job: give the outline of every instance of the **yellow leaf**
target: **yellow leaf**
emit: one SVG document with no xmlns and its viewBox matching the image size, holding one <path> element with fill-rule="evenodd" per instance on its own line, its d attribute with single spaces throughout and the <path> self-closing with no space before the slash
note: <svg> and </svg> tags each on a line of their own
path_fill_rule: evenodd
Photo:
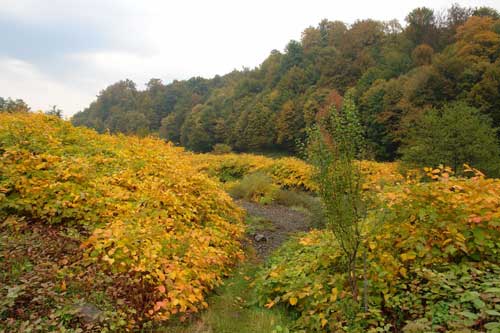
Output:
<svg viewBox="0 0 500 333">
<path fill-rule="evenodd" d="M 331 302 L 335 302 L 337 300 L 338 294 L 338 290 L 337 288 L 333 288 L 331 292 L 330 300 Z"/>
<path fill-rule="evenodd" d="M 289 299 L 289 303 L 293 306 L 297 304 L 297 300 L 298 301 L 296 297 L 293 297 Z"/>
<path fill-rule="evenodd" d="M 162 281 L 166 280 L 165 279 L 165 276 L 163 272 L 160 270 L 155 271 L 157 272 L 159 280 Z"/>
<path fill-rule="evenodd" d="M 412 260 L 416 258 L 416 254 L 413 252 L 409 252 L 401 254 L 401 259 L 404 261 Z"/>
<path fill-rule="evenodd" d="M 326 319 L 321 319 L 321 327 L 324 327 L 328 322 L 328 320 Z"/>
</svg>

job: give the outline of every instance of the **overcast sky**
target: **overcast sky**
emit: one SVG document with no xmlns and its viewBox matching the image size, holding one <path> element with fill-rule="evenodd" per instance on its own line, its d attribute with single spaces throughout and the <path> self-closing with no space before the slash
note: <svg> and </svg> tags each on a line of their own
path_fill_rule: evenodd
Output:
<svg viewBox="0 0 500 333">
<path fill-rule="evenodd" d="M 358 19 L 371 18 L 381 20 L 399 19 L 403 24 L 405 15 L 413 8 L 423 6 L 441 10 L 456 2 L 465 6 L 489 6 L 500 10 L 500 0 L 410 0 L 348 1 L 324 0 L 255 0 L 251 1 L 219 0 L 146 1 L 142 0 L 0 0 L 0 97 L 22 98 L 34 109 L 46 110 L 51 105 L 57 105 L 69 116 L 85 108 L 103 88 L 126 77 L 135 81 L 140 90 L 150 78 L 160 78 L 167 83 L 174 79 L 184 79 L 194 76 L 210 77 L 244 67 L 252 68 L 260 64 L 273 49 L 282 50 L 290 39 L 300 39 L 301 32 L 308 26 L 315 26 L 323 18 L 351 23 Z"/>
</svg>

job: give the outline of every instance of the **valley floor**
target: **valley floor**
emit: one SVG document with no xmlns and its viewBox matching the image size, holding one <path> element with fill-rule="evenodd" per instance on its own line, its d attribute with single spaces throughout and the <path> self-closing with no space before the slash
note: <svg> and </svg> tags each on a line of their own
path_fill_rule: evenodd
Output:
<svg viewBox="0 0 500 333">
<path fill-rule="evenodd" d="M 255 304 L 252 281 L 263 263 L 269 255 L 293 234 L 309 230 L 311 223 L 309 215 L 301 211 L 281 205 L 262 205 L 247 201 L 241 200 L 236 202 L 247 211 L 247 221 L 248 225 L 246 250 L 247 260 L 236 268 L 233 275 L 225 281 L 224 285 L 216 290 L 208 299 L 209 306 L 207 310 L 187 323 L 173 326 L 163 327 L 158 331 L 168 333 L 255 333 L 288 332 L 288 328 L 291 324 L 291 319 L 284 309 L 279 307 L 268 309 L 260 307 Z"/>
</svg>

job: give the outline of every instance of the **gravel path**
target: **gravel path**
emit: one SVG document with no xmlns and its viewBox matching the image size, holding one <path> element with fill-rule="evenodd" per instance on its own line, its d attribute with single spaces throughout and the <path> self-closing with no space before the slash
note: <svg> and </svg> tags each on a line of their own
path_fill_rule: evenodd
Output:
<svg viewBox="0 0 500 333">
<path fill-rule="evenodd" d="M 248 215 L 264 218 L 272 223 L 272 228 L 262 230 L 250 235 L 254 246 L 256 250 L 258 257 L 265 259 L 274 250 L 290 237 L 290 235 L 298 232 L 309 231 L 311 222 L 309 215 L 302 212 L 297 211 L 285 206 L 277 205 L 262 205 L 255 203 L 241 200 L 236 203 L 246 210 Z"/>
</svg>

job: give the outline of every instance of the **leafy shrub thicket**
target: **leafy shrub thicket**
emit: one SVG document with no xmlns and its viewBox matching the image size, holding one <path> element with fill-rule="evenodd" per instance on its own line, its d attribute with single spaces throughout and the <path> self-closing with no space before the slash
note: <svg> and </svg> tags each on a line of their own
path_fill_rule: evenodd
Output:
<svg viewBox="0 0 500 333">
<path fill-rule="evenodd" d="M 223 182 L 228 182 L 240 180 L 246 175 L 252 174 L 258 172 L 265 174 L 271 177 L 274 183 L 284 189 L 300 190 L 308 192 L 316 192 L 317 186 L 312 178 L 312 169 L 310 165 L 300 159 L 287 157 L 274 159 L 259 155 L 245 154 L 225 154 L 221 155 L 205 154 L 193 154 L 193 158 L 199 170 Z M 382 163 L 371 161 L 359 161 L 361 170 L 365 176 L 367 184 L 367 188 L 379 190 L 387 184 L 392 184 L 400 182 L 404 179 L 398 172 L 398 163 Z"/>
<path fill-rule="evenodd" d="M 232 153 L 232 149 L 230 145 L 220 143 L 214 145 L 212 150 L 212 154 L 227 154 Z"/>
<path fill-rule="evenodd" d="M 205 154 L 196 154 L 193 155 L 198 162 L 198 169 L 218 179 L 223 182 L 238 180 L 247 175 L 259 172 L 270 176 L 275 184 L 285 188 L 294 188 L 308 191 L 312 191 L 317 188 L 311 179 L 311 169 L 308 164 L 298 159 L 288 157 L 275 159 L 266 157 L 260 155 L 244 154 L 225 154 L 221 155 Z"/>
<path fill-rule="evenodd" d="M 368 218 L 368 224 L 383 222 L 377 225 L 376 232 L 368 234 L 364 244 L 368 248 L 369 308 L 365 314 L 352 299 L 345 268 L 341 261 L 340 250 L 332 233 L 328 231 L 315 231 L 290 241 L 272 257 L 256 284 L 261 303 L 270 307 L 282 302 L 298 313 L 297 328 L 309 332 L 335 332 L 347 330 L 353 332 L 386 332 L 399 331 L 410 332 L 475 331 L 498 332 L 500 324 L 500 180 L 486 178 L 476 170 L 466 168 L 467 173 L 475 172 L 471 178 L 454 178 L 448 168 L 426 169 L 432 182 L 409 181 L 401 185 L 385 187 L 380 196 L 386 208 L 372 211 Z"/>
<path fill-rule="evenodd" d="M 18 215 L 43 224 L 57 224 L 76 228 L 83 252 L 80 259 L 67 273 L 92 276 L 96 271 L 105 272 L 110 278 L 110 296 L 125 299 L 123 306 L 136 310 L 135 321 L 167 319 L 174 315 L 192 313 L 205 306 L 204 294 L 220 283 L 229 266 L 242 256 L 239 239 L 243 233 L 242 213 L 216 183 L 197 171 L 193 164 L 192 155 L 155 139 L 120 136 L 100 135 L 91 130 L 76 128 L 59 119 L 38 114 L 0 114 L 0 211 L 2 215 Z"/>
<path fill-rule="evenodd" d="M 231 195 L 236 198 L 243 198 L 251 201 L 263 203 L 268 203 L 272 202 L 276 195 L 279 190 L 278 186 L 273 184 L 272 178 L 267 175 L 263 173 L 259 172 L 244 176 L 242 180 L 239 182 L 232 184 L 228 190 Z"/>
</svg>

